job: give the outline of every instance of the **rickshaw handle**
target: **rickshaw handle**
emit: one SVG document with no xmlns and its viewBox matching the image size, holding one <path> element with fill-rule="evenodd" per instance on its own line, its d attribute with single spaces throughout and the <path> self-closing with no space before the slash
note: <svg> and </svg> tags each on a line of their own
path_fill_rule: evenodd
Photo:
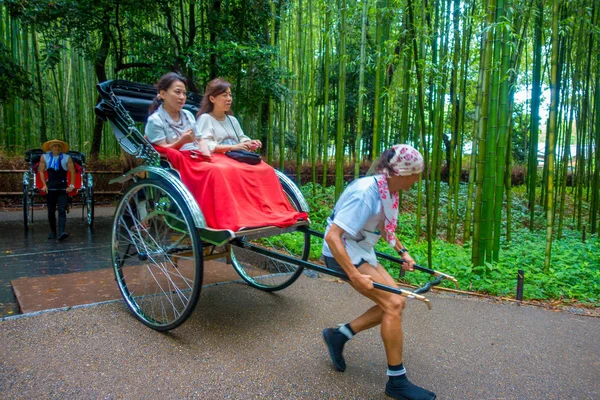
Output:
<svg viewBox="0 0 600 400">
<path fill-rule="evenodd" d="M 245 241 L 239 238 L 229 242 L 233 245 L 251 250 L 251 251 L 292 264 L 336 277 L 345 281 L 350 282 L 350 280 L 346 274 L 312 263 L 279 253 L 271 251 L 267 249 Z M 419 300 L 425 303 L 431 311 L 431 305 L 429 300 L 425 297 L 418 293 L 400 288 L 396 288 L 375 282 L 373 282 L 374 288 L 402 296 Z M 428 291 L 430 287 L 425 290 L 425 285 L 422 289 L 421 293 Z"/>
<path fill-rule="evenodd" d="M 415 290 L 414 293 L 424 293 L 430 290 L 431 287 L 439 285 L 443 279 L 449 280 L 455 283 L 457 290 L 459 286 L 458 281 L 452 276 L 414 263 L 414 268 L 419 271 L 424 272 L 437 277 L 437 278 L 429 282 L 422 287 Z M 377 256 L 386 260 L 401 264 L 406 262 L 401 258 L 395 257 L 381 252 L 375 251 Z M 318 237 L 324 239 L 324 233 L 319 232 L 311 229 L 302 227 L 299 230 L 305 231 L 310 234 Z"/>
</svg>

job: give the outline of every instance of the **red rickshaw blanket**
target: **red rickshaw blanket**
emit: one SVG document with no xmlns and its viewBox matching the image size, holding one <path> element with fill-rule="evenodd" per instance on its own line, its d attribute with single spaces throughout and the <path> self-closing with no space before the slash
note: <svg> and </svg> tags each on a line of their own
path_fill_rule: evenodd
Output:
<svg viewBox="0 0 600 400">
<path fill-rule="evenodd" d="M 159 153 L 166 155 L 173 167 L 179 171 L 183 182 L 197 200 L 208 227 L 215 229 L 228 229 L 236 232 L 243 228 L 251 228 L 268 226 L 287 227 L 299 221 L 308 219 L 307 213 L 295 211 L 288 200 L 273 168 L 263 161 L 255 166 L 239 162 L 221 154 L 214 154 L 209 161 L 194 156 L 187 152 L 182 153 L 178 150 L 154 146 Z"/>
</svg>

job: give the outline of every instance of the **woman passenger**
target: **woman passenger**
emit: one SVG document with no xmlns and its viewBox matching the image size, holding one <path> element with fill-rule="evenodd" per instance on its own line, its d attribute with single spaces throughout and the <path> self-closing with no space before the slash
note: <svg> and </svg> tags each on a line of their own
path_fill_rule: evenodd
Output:
<svg viewBox="0 0 600 400">
<path fill-rule="evenodd" d="M 233 150 L 255 150 L 261 146 L 261 142 L 247 137 L 234 117 L 230 116 L 231 96 L 230 84 L 220 79 L 209 82 L 202 104 L 200 118 L 197 125 L 192 114 L 183 108 L 186 98 L 184 77 L 174 73 L 167 73 L 157 83 L 159 94 L 152 106 L 146 127 L 146 135 L 160 153 L 165 154 L 173 166 L 179 173 L 182 181 L 197 201 L 208 227 L 214 229 L 225 229 L 237 231 L 243 228 L 266 226 L 287 227 L 308 218 L 306 212 L 296 212 L 288 201 L 274 169 L 264 162 L 252 165 L 237 161 L 221 153 Z M 188 158 L 205 160 L 204 155 L 209 156 L 211 162 L 190 162 Z M 206 140 L 201 139 L 200 135 L 206 136 Z"/>
<path fill-rule="evenodd" d="M 156 85 L 159 92 L 150 107 L 149 111 L 150 115 L 145 128 L 145 134 L 149 141 L 157 146 L 179 150 L 186 155 L 193 158 L 210 157 L 210 153 L 206 144 L 196 133 L 195 119 L 192 113 L 182 108 L 186 102 L 187 95 L 185 83 L 185 79 L 173 71 L 162 76 Z"/>
<path fill-rule="evenodd" d="M 220 78 L 216 78 L 208 83 L 202 100 L 200 109 L 197 114 L 196 130 L 203 139 L 206 140 L 209 150 L 213 153 L 223 153 L 233 150 L 244 150 L 253 151 L 263 146 L 260 140 L 253 140 L 245 135 L 238 121 L 232 114 L 231 109 L 232 99 L 231 84 Z"/>
</svg>

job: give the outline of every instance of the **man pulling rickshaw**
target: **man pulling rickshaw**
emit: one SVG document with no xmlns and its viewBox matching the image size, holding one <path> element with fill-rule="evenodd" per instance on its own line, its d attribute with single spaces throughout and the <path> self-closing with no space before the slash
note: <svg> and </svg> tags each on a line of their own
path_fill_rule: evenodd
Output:
<svg viewBox="0 0 600 400">
<path fill-rule="evenodd" d="M 40 190 L 46 194 L 50 231 L 48 239 L 56 239 L 60 241 L 65 239 L 70 235 L 65 231 L 66 225 L 66 218 L 68 203 L 68 194 L 76 189 L 73 181 L 69 182 L 68 175 L 72 181 L 76 177 L 75 167 L 72 159 L 67 153 L 69 150 L 69 146 L 66 142 L 55 139 L 46 142 L 41 146 L 44 153 L 40 160 L 38 171 L 43 186 Z M 56 213 L 58 207 L 58 236 L 57 234 Z"/>
</svg>

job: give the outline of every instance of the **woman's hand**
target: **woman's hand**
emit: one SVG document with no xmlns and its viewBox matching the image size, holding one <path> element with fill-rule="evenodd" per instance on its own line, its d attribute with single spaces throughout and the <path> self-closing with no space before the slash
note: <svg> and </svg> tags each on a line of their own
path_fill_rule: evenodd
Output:
<svg viewBox="0 0 600 400">
<path fill-rule="evenodd" d="M 40 190 L 44 193 L 48 193 L 48 188 L 46 184 L 44 184 L 42 188 Z"/>
<path fill-rule="evenodd" d="M 195 142 L 196 139 L 194 131 L 191 129 L 189 129 L 187 130 L 181 134 L 180 140 L 182 144 Z"/>
<path fill-rule="evenodd" d="M 230 150 L 251 150 L 250 143 L 249 141 L 245 141 L 247 142 L 239 143 L 237 144 L 232 146 Z"/>
<path fill-rule="evenodd" d="M 262 143 L 258 140 L 251 140 L 240 143 L 239 143 L 231 147 L 231 150 L 241 150 L 254 151 L 261 147 L 262 147 Z"/>
<path fill-rule="evenodd" d="M 253 140 L 249 141 L 251 150 L 253 151 L 257 150 L 257 149 L 262 147 L 262 144 L 260 140 L 254 139 L 256 140 Z"/>
</svg>

